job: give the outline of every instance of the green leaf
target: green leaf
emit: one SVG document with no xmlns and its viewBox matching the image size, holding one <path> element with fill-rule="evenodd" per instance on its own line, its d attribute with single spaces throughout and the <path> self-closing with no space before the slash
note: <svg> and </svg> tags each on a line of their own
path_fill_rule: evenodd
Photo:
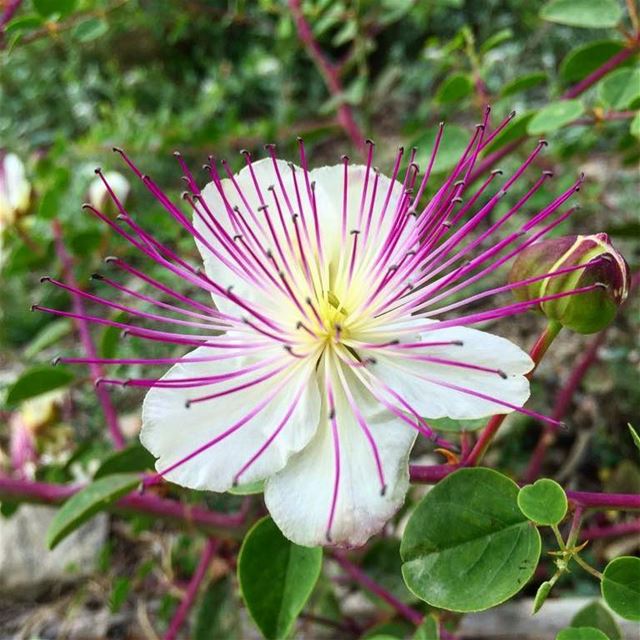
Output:
<svg viewBox="0 0 640 640">
<path fill-rule="evenodd" d="M 285 538 L 271 518 L 263 518 L 245 536 L 238 559 L 238 577 L 242 594 L 250 614 L 256 624 L 266 638 L 270 640 L 285 638 L 288 634 L 312 592 L 319 576 L 322 564 L 322 549 L 304 547 L 294 544 Z"/>
<path fill-rule="evenodd" d="M 436 101 L 442 104 L 459 101 L 466 97 L 472 92 L 473 84 L 471 77 L 465 73 L 456 73 L 447 77 L 440 86 L 436 94 Z"/>
<path fill-rule="evenodd" d="M 219 640 L 223 638 L 227 640 L 243 640 L 241 628 L 240 611 L 230 576 L 226 576 L 209 585 L 202 597 L 197 610 L 194 628 L 192 636 L 193 640 Z"/>
<path fill-rule="evenodd" d="M 419 504 L 409 520 L 401 545 L 402 571 L 407 586 L 419 597 L 434 607 L 463 612 L 482 611 L 503 602 L 522 589 L 534 573 L 540 554 L 541 543 L 538 531 L 524 516 L 517 505 L 518 487 L 512 480 L 493 470 L 482 468 L 470 468 L 456 471 L 436 485 Z"/>
<path fill-rule="evenodd" d="M 580 100 L 575 99 L 573 100 L 565 100 L 551 103 L 537 112 L 528 123 L 527 132 L 531 135 L 537 135 L 550 132 L 557 130 L 576 119 L 583 114 L 585 110 L 584 106 Z"/>
<path fill-rule="evenodd" d="M 77 0 L 33 0 L 33 4 L 37 12 L 42 16 L 46 18 L 50 18 L 57 16 L 62 18 L 67 16 L 75 10 L 77 4 Z"/>
<path fill-rule="evenodd" d="M 560 76 L 565 83 L 576 82 L 583 79 L 619 52 L 625 47 L 624 43 L 617 41 L 603 40 L 595 41 L 574 49 L 563 59 L 559 69 Z"/>
<path fill-rule="evenodd" d="M 73 30 L 73 36 L 80 42 L 90 42 L 104 35 L 108 30 L 108 25 L 104 20 L 97 18 L 90 18 L 77 24 Z"/>
<path fill-rule="evenodd" d="M 621 632 L 616 621 L 608 610 L 598 601 L 594 601 L 582 608 L 574 617 L 571 622 L 571 627 L 590 627 L 598 629 L 604 633 L 610 640 L 622 640 Z"/>
<path fill-rule="evenodd" d="M 600 101 L 606 106 L 612 109 L 619 110 L 629 108 L 640 96 L 640 68 L 623 68 L 616 70 L 604 78 L 598 85 L 598 96 Z"/>
<path fill-rule="evenodd" d="M 154 468 L 155 458 L 149 451 L 139 444 L 135 444 L 119 451 L 114 451 L 104 459 L 94 475 L 94 480 L 107 476 L 122 473 L 142 472 Z"/>
<path fill-rule="evenodd" d="M 24 373 L 9 387 L 6 399 L 6 405 L 15 405 L 22 401 L 42 394 L 67 385 L 74 379 L 74 375 L 67 369 L 57 366 L 38 366 L 30 369 Z"/>
<path fill-rule="evenodd" d="M 429 426 L 436 431 L 451 432 L 465 432 L 476 431 L 484 427 L 487 421 L 485 418 L 479 419 L 457 420 L 446 418 L 440 418 L 438 419 L 429 419 Z"/>
<path fill-rule="evenodd" d="M 600 28 L 615 27 L 622 17 L 622 10 L 617 0 L 551 0 L 542 7 L 540 17 L 545 20 L 571 26 L 589 28 Z"/>
<path fill-rule="evenodd" d="M 231 487 L 228 492 L 234 495 L 244 496 L 247 495 L 253 495 L 261 493 L 264 491 L 264 480 L 260 480 L 242 485 L 239 485 L 235 487 Z"/>
<path fill-rule="evenodd" d="M 527 518 L 540 525 L 556 525 L 564 519 L 568 506 L 566 494 L 558 483 L 550 479 L 544 478 L 538 480 L 533 484 L 523 487 L 519 492 L 517 501 L 520 509 Z"/>
<path fill-rule="evenodd" d="M 5 34 L 17 33 L 26 31 L 30 31 L 43 25 L 43 20 L 39 15 L 35 14 L 21 16 L 10 21 L 5 28 Z"/>
<path fill-rule="evenodd" d="M 534 614 L 538 612 L 546 600 L 550 593 L 553 586 L 553 583 L 549 581 L 544 581 L 539 587 L 537 591 L 535 596 L 533 605 L 532 614 Z"/>
<path fill-rule="evenodd" d="M 640 450 L 640 436 L 634 428 L 630 423 L 628 423 L 628 427 L 630 431 L 632 439 L 637 448 Z"/>
<path fill-rule="evenodd" d="M 631 122 L 630 127 L 630 134 L 637 138 L 640 138 L 640 110 L 635 115 Z"/>
<path fill-rule="evenodd" d="M 513 120 L 505 128 L 492 142 L 488 147 L 486 152 L 489 153 L 498 149 L 513 141 L 517 140 L 527 135 L 527 128 L 529 123 L 536 113 L 533 111 L 529 111 L 515 116 Z"/>
<path fill-rule="evenodd" d="M 140 482 L 139 476 L 134 474 L 118 474 L 102 478 L 87 486 L 67 500 L 57 512 L 48 529 L 46 539 L 48 549 L 52 549 L 69 534 L 98 513 L 102 511 L 135 488 Z"/>
<path fill-rule="evenodd" d="M 601 584 L 601 591 L 606 604 L 616 613 L 627 620 L 640 621 L 640 557 L 623 556 L 614 559 L 605 568 Z"/>
<path fill-rule="evenodd" d="M 469 132 L 463 128 L 455 125 L 447 125 L 445 128 L 434 166 L 434 172 L 438 173 L 447 171 L 456 165 L 469 142 L 471 136 Z M 438 127 L 430 127 L 413 143 L 418 147 L 417 160 L 420 167 L 427 167 L 438 131 Z"/>
<path fill-rule="evenodd" d="M 109 608 L 112 613 L 116 613 L 119 611 L 129 595 L 131 588 L 131 580 L 126 577 L 119 577 L 114 581 L 109 598 Z"/>
<path fill-rule="evenodd" d="M 428 615 L 417 629 L 413 637 L 413 640 L 439 640 L 440 638 L 439 627 L 437 618 L 433 615 Z"/>
<path fill-rule="evenodd" d="M 514 34 L 510 28 L 506 28 L 499 31 L 491 36 L 482 44 L 480 48 L 480 52 L 484 54 L 493 49 L 497 47 L 503 43 L 512 39 Z"/>
<path fill-rule="evenodd" d="M 556 637 L 556 640 L 609 640 L 609 638 L 601 631 L 597 629 L 589 627 L 575 627 L 577 628 L 570 627 L 559 632 Z"/>
<path fill-rule="evenodd" d="M 63 337 L 69 334 L 72 329 L 72 325 L 69 319 L 65 318 L 60 318 L 49 323 L 25 346 L 24 354 L 26 358 L 31 359 L 43 350 L 55 343 Z"/>
<path fill-rule="evenodd" d="M 520 77 L 503 86 L 500 96 L 504 97 L 516 94 L 543 83 L 547 78 L 547 74 L 540 72 L 536 72 L 527 74 Z"/>
</svg>

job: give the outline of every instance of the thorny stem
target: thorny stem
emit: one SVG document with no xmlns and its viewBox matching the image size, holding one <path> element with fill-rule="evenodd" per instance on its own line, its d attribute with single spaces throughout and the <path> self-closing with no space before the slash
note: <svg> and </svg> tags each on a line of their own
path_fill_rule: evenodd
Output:
<svg viewBox="0 0 640 640">
<path fill-rule="evenodd" d="M 63 279 L 72 289 L 72 303 L 74 312 L 78 317 L 74 321 L 87 358 L 94 359 L 98 357 L 91 335 L 88 324 L 83 318 L 86 314 L 81 296 L 73 292 L 78 286 L 73 270 L 73 262 L 64 245 L 61 227 L 59 221 L 53 221 L 53 230 L 57 255 L 62 267 Z M 105 386 L 95 384 L 104 375 L 100 364 L 90 364 L 89 368 L 92 380 L 96 387 L 95 391 L 102 408 L 103 413 L 111 438 L 116 449 L 124 448 L 125 441 L 118 422 L 117 414 Z"/>
<path fill-rule="evenodd" d="M 475 445 L 468 456 L 463 462 L 464 466 L 472 466 L 476 464 L 480 461 L 501 425 L 506 418 L 506 414 L 494 416 L 491 418 L 481 433 Z M 562 327 L 558 322 L 550 320 L 531 350 L 530 355 L 534 363 L 533 369 L 527 374 L 527 378 L 531 378 L 537 366 L 560 331 Z"/>
<path fill-rule="evenodd" d="M 298 36 L 320 73 L 331 96 L 339 99 L 344 90 L 340 76 L 340 68 L 332 63 L 327 57 L 314 36 L 311 28 L 303 14 L 300 0 L 287 0 L 295 22 Z M 364 155 L 366 151 L 365 138 L 353 115 L 352 109 L 344 100 L 340 100 L 337 110 L 338 122 L 349 137 L 356 148 Z"/>
<path fill-rule="evenodd" d="M 247 518 L 244 510 L 234 513 L 218 513 L 202 507 L 182 504 L 174 500 L 159 497 L 151 493 L 141 494 L 133 492 L 117 501 L 109 510 L 125 513 L 145 513 L 165 520 L 178 522 L 183 526 L 190 526 L 225 539 L 238 539 L 242 537 L 241 528 Z M 82 489 L 83 485 L 60 485 L 26 480 L 0 475 L 0 500 L 55 505 L 60 504 Z"/>
<path fill-rule="evenodd" d="M 204 550 L 194 573 L 189 583 L 184 597 L 173 617 L 163 640 L 175 640 L 187 616 L 193 605 L 199 590 L 201 584 L 206 576 L 207 571 L 216 552 L 219 546 L 219 542 L 215 539 L 209 538 L 206 543 Z"/>
<path fill-rule="evenodd" d="M 422 622 L 424 617 L 422 613 L 413 609 L 399 600 L 379 584 L 372 579 L 357 566 L 349 561 L 343 553 L 335 551 L 330 555 L 353 580 L 372 593 L 376 595 L 392 607 L 402 616 L 414 625 L 419 626 Z"/>
</svg>

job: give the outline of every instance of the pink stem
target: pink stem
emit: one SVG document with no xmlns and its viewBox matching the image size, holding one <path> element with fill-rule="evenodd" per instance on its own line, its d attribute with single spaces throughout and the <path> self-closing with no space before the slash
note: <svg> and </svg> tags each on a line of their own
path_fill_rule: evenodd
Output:
<svg viewBox="0 0 640 640">
<path fill-rule="evenodd" d="M 607 526 L 595 526 L 582 530 L 581 535 L 580 533 L 581 540 L 590 540 L 622 536 L 632 534 L 640 533 L 640 519 L 639 519 L 628 522 L 619 523 Z"/>
<path fill-rule="evenodd" d="M 214 533 L 226 538 L 234 538 L 240 535 L 228 530 L 242 526 L 247 516 L 243 510 L 229 514 L 215 512 L 202 507 L 186 505 L 171 499 L 162 498 L 150 493 L 142 494 L 133 492 L 117 501 L 110 509 L 127 513 L 145 513 L 167 520 L 179 522 L 183 525 L 191 524 L 197 528 L 210 533 Z M 82 489 L 83 485 L 60 485 L 36 482 L 0 475 L 0 500 L 4 499 L 9 501 L 56 505 L 63 502 Z"/>
<path fill-rule="evenodd" d="M 340 552 L 333 552 L 331 556 L 353 580 L 357 582 L 363 587 L 380 598 L 391 606 L 402 616 L 410 622 L 417 626 L 421 624 L 424 618 L 423 614 L 413 609 L 402 602 L 363 572 L 360 568 L 352 563 Z"/>
<path fill-rule="evenodd" d="M 106 388 L 101 385 L 96 385 L 95 392 L 101 405 L 103 413 L 111 438 L 116 449 L 122 449 L 125 444 L 125 439 L 120 429 L 116 412 Z M 72 291 L 71 293 L 74 312 L 78 316 L 74 321 L 87 358 L 94 360 L 98 357 L 91 335 L 87 321 L 81 318 L 86 317 L 82 296 Z M 73 262 L 64 245 L 60 222 L 56 220 L 52 223 L 57 255 L 62 267 L 64 281 L 75 290 L 79 288 L 73 272 Z M 88 364 L 92 380 L 95 386 L 96 381 L 104 376 L 102 367 L 95 362 Z"/>
<path fill-rule="evenodd" d="M 184 597 L 173 617 L 163 640 L 175 640 L 187 616 L 193 605 L 199 590 L 200 586 L 204 579 L 210 564 L 219 546 L 219 541 L 209 538 L 206 543 L 205 548 L 199 562 L 188 586 Z"/>
<path fill-rule="evenodd" d="M 344 91 L 339 72 L 340 67 L 330 62 L 315 38 L 311 28 L 303 14 L 300 0 L 287 0 L 293 16 L 299 37 L 323 78 L 328 90 L 332 97 L 339 98 Z M 357 149 L 364 155 L 366 149 L 364 141 L 364 136 L 355 120 L 351 107 L 345 102 L 341 100 L 337 109 L 338 122 L 350 138 Z"/>
<path fill-rule="evenodd" d="M 572 503 L 584 509 L 589 508 L 631 510 L 640 510 L 640 494 L 626 494 L 572 491 L 566 491 L 567 496 Z"/>
<path fill-rule="evenodd" d="M 6 8 L 0 17 L 0 34 L 3 35 L 4 29 L 7 24 L 13 17 L 19 8 L 22 3 L 22 0 L 12 0 L 7 4 Z"/>
</svg>

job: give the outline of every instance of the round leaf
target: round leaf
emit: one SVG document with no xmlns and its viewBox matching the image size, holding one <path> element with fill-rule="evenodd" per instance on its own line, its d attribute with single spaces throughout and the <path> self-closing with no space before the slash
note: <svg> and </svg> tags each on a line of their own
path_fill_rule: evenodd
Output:
<svg viewBox="0 0 640 640">
<path fill-rule="evenodd" d="M 402 571 L 407 586 L 419 597 L 435 607 L 464 612 L 481 611 L 503 602 L 521 590 L 534 573 L 540 554 L 541 543 L 538 531 L 524 516 L 517 505 L 518 487 L 512 480 L 491 469 L 475 468 L 456 471 L 436 485 L 416 508 L 408 523 L 401 545 Z"/>
<path fill-rule="evenodd" d="M 527 518 L 540 525 L 556 525 L 564 519 L 568 506 L 566 494 L 558 483 L 550 479 L 543 478 L 530 485 L 523 487 L 519 492 L 517 501 L 520 509 Z"/>
<path fill-rule="evenodd" d="M 611 614 L 600 601 L 593 601 L 577 612 L 571 621 L 571 627 L 592 627 L 600 630 L 611 640 L 622 640 L 621 632 L 616 621 Z"/>
<path fill-rule="evenodd" d="M 243 597 L 251 616 L 265 637 L 274 640 L 286 637 L 313 590 L 320 573 L 322 562 L 322 549 L 304 547 L 294 544 L 284 537 L 272 519 L 264 517 L 247 534 L 243 542 L 238 559 L 238 577 Z"/>
<path fill-rule="evenodd" d="M 53 549 L 60 541 L 95 515 L 109 506 L 136 487 L 141 482 L 137 474 L 118 474 L 104 477 L 92 483 L 68 499 L 57 512 L 48 529 L 46 539 L 48 548 Z"/>
<path fill-rule="evenodd" d="M 67 385 L 73 380 L 74 376 L 71 372 L 61 367 L 53 366 L 40 366 L 29 369 L 24 373 L 9 387 L 6 399 L 7 405 L 14 405 L 22 401 L 45 393 Z"/>
<path fill-rule="evenodd" d="M 640 621 L 640 557 L 624 556 L 612 560 L 605 569 L 601 584 L 602 595 L 606 603 L 615 613 L 628 620 Z"/>
<path fill-rule="evenodd" d="M 584 107 L 580 100 L 565 100 L 552 103 L 543 108 L 532 117 L 527 126 L 527 132 L 531 135 L 537 135 L 557 130 L 581 116 L 584 112 Z"/>
<path fill-rule="evenodd" d="M 573 627 L 562 630 L 558 633 L 555 640 L 610 640 L 603 632 L 597 629 L 589 627 Z"/>
<path fill-rule="evenodd" d="M 561 24 L 587 28 L 603 28 L 616 26 L 622 17 L 622 10 L 617 0 L 552 0 L 544 5 L 540 13 L 542 19 Z"/>
</svg>

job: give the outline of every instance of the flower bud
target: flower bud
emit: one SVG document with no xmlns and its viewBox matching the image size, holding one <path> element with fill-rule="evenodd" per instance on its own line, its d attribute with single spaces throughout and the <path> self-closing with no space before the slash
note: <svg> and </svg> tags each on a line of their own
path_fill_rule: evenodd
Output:
<svg viewBox="0 0 640 640">
<path fill-rule="evenodd" d="M 90 204 L 97 209 L 105 213 L 117 213 L 117 208 L 110 195 L 101 177 L 97 176 L 91 183 L 88 192 L 88 199 Z M 104 178 L 113 192 L 123 206 L 124 205 L 130 191 L 130 186 L 129 182 L 123 175 L 118 172 L 112 171 L 104 174 Z"/>
<path fill-rule="evenodd" d="M 511 284 L 558 272 L 565 272 L 558 275 L 539 279 L 514 289 L 516 298 L 523 301 L 569 292 L 595 285 L 591 290 L 540 302 L 538 307 L 547 317 L 574 331 L 585 334 L 597 332 L 611 323 L 619 306 L 627 298 L 629 287 L 629 271 L 627 263 L 610 242 L 606 233 L 587 236 L 568 236 L 547 239 L 529 246 L 521 252 L 513 265 L 509 278 Z"/>
<path fill-rule="evenodd" d="M 5 154 L 0 151 L 0 231 L 11 224 L 28 210 L 31 198 L 31 186 L 25 176 L 25 169 L 24 165 L 18 156 L 12 153 Z"/>
</svg>

